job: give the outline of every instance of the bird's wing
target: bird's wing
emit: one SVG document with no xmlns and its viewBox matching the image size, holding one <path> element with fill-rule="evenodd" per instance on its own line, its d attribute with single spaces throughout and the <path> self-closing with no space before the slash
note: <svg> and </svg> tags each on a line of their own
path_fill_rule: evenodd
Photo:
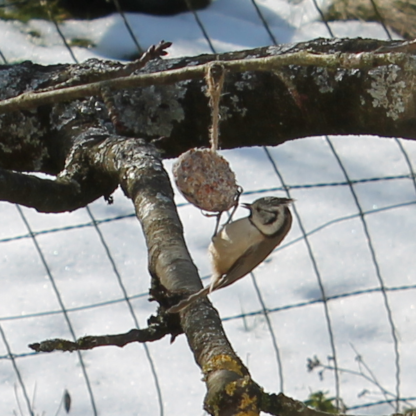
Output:
<svg viewBox="0 0 416 416">
<path fill-rule="evenodd" d="M 212 290 L 216 290 L 228 286 L 246 275 L 266 259 L 266 258 L 280 242 L 283 239 L 284 235 L 278 237 L 265 239 L 259 243 L 250 247 L 234 264 L 230 269 L 226 275 L 222 276 Z"/>
<path fill-rule="evenodd" d="M 243 277 L 251 271 L 267 258 L 267 257 L 273 250 L 273 249 L 279 245 L 291 228 L 292 218 L 290 211 L 287 208 L 287 218 L 283 228 L 278 232 L 276 236 L 266 238 L 257 244 L 250 247 L 234 264 L 227 273 L 219 279 L 217 284 L 215 284 L 211 291 L 225 287 L 229 285 Z"/>
</svg>

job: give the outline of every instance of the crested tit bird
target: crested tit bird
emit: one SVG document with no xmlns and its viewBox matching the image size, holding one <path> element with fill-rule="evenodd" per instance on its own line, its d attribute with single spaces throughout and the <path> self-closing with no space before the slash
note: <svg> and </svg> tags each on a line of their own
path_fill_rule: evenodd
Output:
<svg viewBox="0 0 416 416">
<path fill-rule="evenodd" d="M 268 197 L 263 197 L 250 204 L 242 204 L 242 206 L 250 211 L 249 216 L 226 224 L 212 239 L 209 249 L 213 271 L 210 285 L 193 294 L 168 310 L 169 313 L 176 313 L 183 309 L 200 297 L 206 296 L 213 291 L 228 286 L 248 274 L 268 256 L 282 241 L 290 229 L 292 222 L 292 216 L 288 206 L 293 200 L 288 198 Z"/>
</svg>

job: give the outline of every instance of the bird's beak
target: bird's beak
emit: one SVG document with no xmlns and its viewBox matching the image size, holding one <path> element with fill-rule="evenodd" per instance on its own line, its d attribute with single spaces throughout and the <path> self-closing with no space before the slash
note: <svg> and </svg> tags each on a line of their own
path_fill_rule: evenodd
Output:
<svg viewBox="0 0 416 416">
<path fill-rule="evenodd" d="M 251 209 L 251 204 L 247 203 L 242 203 L 241 206 L 246 209 Z"/>
</svg>

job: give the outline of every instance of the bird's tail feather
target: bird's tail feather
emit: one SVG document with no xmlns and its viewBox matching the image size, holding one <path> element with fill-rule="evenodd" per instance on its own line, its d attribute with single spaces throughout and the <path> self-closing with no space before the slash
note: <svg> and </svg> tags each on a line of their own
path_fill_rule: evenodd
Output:
<svg viewBox="0 0 416 416">
<path fill-rule="evenodd" d="M 177 313 L 187 307 L 196 300 L 200 298 L 208 295 L 211 291 L 211 287 L 207 286 L 202 289 L 198 292 L 195 293 L 191 295 L 187 298 L 181 301 L 167 310 L 168 313 Z"/>
</svg>

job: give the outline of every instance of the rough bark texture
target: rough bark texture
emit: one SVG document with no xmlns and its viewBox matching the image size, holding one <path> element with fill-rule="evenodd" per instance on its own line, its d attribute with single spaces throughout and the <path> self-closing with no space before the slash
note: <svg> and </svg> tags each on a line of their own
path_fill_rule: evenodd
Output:
<svg viewBox="0 0 416 416">
<path fill-rule="evenodd" d="M 321 134 L 369 134 L 415 138 L 414 94 L 415 68 L 403 69 L 396 65 L 385 65 L 370 69 L 352 69 L 292 66 L 276 70 L 227 74 L 221 104 L 221 148 L 263 145 L 277 145 L 292 139 Z M 95 127 L 110 134 L 114 133 L 114 127 L 109 118 L 108 110 L 101 97 L 89 97 L 68 102 L 43 105 L 34 109 L 0 114 L 0 167 L 20 171 L 33 171 L 57 174 L 63 169 L 67 157 L 73 146 L 75 137 L 88 128 Z M 158 143 L 164 157 L 174 157 L 192 147 L 208 146 L 208 132 L 210 121 L 210 112 L 204 79 L 194 79 L 173 84 L 115 91 L 113 101 L 121 123 L 128 135 L 149 140 L 167 137 Z M 62 65 L 45 67 L 28 63 L 0 67 L 0 98 L 5 99 L 30 91 L 40 89 L 72 79 L 81 84 L 96 80 L 108 73 L 121 71 L 122 65 L 92 60 L 80 65 Z M 319 40 L 298 45 L 261 48 L 251 51 L 223 54 L 218 57 L 222 60 L 240 59 L 246 57 L 261 57 L 307 50 L 322 54 L 339 52 L 358 53 L 398 44 L 371 40 Z M 151 61 L 143 71 L 152 72 L 199 65 L 217 59 L 217 55 L 205 55 L 193 58 Z"/>
<path fill-rule="evenodd" d="M 168 176 L 153 145 L 139 139 L 127 139 L 113 135 L 97 144 L 93 142 L 82 150 L 85 159 L 95 168 L 110 176 L 116 175 L 127 197 L 132 198 L 138 219 L 142 225 L 147 244 L 149 256 L 149 271 L 154 280 L 154 287 L 164 288 L 154 292 L 161 305 L 171 306 L 177 299 L 175 294 L 195 292 L 202 287 L 197 270 L 189 254 L 183 236 L 183 229 L 173 199 L 173 193 Z M 261 390 L 251 379 L 248 371 L 233 350 L 222 327 L 220 317 L 208 300 L 204 299 L 184 311 L 180 317 L 180 322 L 196 361 L 202 370 L 207 387 L 205 406 L 210 413 L 218 415 L 251 414 L 258 414 Z M 169 314 L 167 319 L 174 329 L 178 316 Z M 244 413 L 247 409 L 257 413 Z M 248 403 L 247 397 L 251 398 Z"/>
</svg>

